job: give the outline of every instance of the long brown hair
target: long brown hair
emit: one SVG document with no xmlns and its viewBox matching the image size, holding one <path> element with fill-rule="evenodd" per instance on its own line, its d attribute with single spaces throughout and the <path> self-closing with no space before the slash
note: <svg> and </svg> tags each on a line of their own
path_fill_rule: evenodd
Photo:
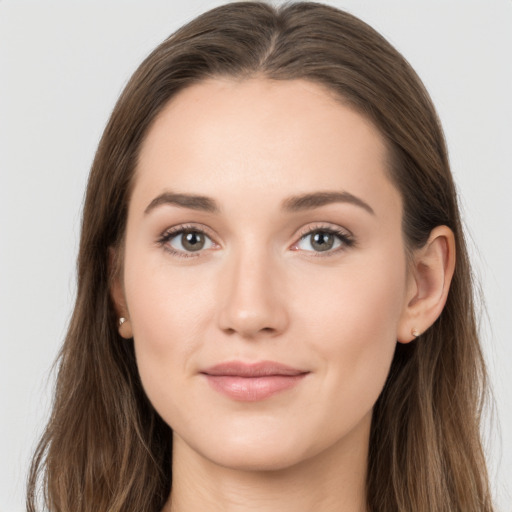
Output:
<svg viewBox="0 0 512 512">
<path fill-rule="evenodd" d="M 389 174 L 404 199 L 403 232 L 408 250 L 423 246 L 434 226 L 447 225 L 455 233 L 457 263 L 446 306 L 438 320 L 414 343 L 397 346 L 387 382 L 373 410 L 367 482 L 368 511 L 381 512 L 488 512 L 492 510 L 486 468 L 480 440 L 480 418 L 487 380 L 477 333 L 470 268 L 442 130 L 428 93 L 406 60 L 381 36 L 362 21 L 338 9 L 315 3 L 291 3 L 278 8 L 259 2 L 237 2 L 213 9 L 184 26 L 155 49 L 135 72 L 118 101 L 105 130 L 91 170 L 84 210 L 78 265 L 78 287 L 75 307 L 61 355 L 52 414 L 34 457 L 29 478 L 27 507 L 30 512 L 37 510 L 38 490 L 42 490 L 46 506 L 53 512 L 160 511 L 171 490 L 172 433 L 147 400 L 138 375 L 132 344 L 120 338 L 109 290 L 113 270 L 109 265 L 109 248 L 122 244 L 134 172 L 141 144 L 157 114 L 178 91 L 205 78 L 224 76 L 242 78 L 260 76 L 274 80 L 304 79 L 323 85 L 372 121 L 388 141 L 390 154 Z"/>
</svg>

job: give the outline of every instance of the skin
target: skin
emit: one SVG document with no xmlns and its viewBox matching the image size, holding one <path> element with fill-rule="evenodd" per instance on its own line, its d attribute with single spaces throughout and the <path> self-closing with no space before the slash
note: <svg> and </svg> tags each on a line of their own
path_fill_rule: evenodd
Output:
<svg viewBox="0 0 512 512">
<path fill-rule="evenodd" d="M 124 338 L 134 338 L 138 368 L 145 391 L 157 411 L 173 430 L 173 491 L 164 511 L 206 510 L 213 511 L 365 511 L 364 489 L 372 409 L 387 378 L 396 343 L 414 340 L 411 330 L 423 331 L 439 316 L 445 301 L 454 263 L 453 237 L 447 227 L 438 227 L 424 247 L 408 265 L 402 233 L 402 200 L 387 174 L 387 147 L 375 126 L 317 85 L 299 80 L 274 82 L 260 77 L 247 80 L 212 79 L 185 89 L 166 106 L 149 131 L 141 152 L 128 214 L 123 271 L 111 290 L 119 315 L 128 319 L 119 329 Z M 234 400 L 213 389 L 200 372 L 211 365 L 234 360 L 246 362 L 276 361 L 308 372 L 294 388 L 252 403 Z M 319 191 L 348 193 L 364 201 L 373 211 L 352 202 L 337 202 L 301 211 L 283 211 L 282 204 L 288 197 Z M 220 211 L 216 213 L 163 203 L 145 212 L 153 199 L 168 191 L 214 198 Z M 206 231 L 205 248 L 182 257 L 169 250 L 185 252 L 181 236 L 159 243 L 168 229 L 184 225 Z M 337 239 L 332 250 L 319 251 L 308 234 L 314 230 L 336 229 L 350 237 L 351 245 Z"/>
</svg>

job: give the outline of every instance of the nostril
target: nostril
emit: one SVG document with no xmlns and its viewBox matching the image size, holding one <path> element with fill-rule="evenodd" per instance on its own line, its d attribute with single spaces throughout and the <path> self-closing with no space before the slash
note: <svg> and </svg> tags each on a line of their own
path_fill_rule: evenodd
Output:
<svg viewBox="0 0 512 512">
<path fill-rule="evenodd" d="M 265 333 L 272 334 L 276 332 L 276 329 L 269 327 L 264 327 L 264 328 L 253 330 L 261 333 Z M 237 329 L 229 327 L 225 329 L 225 331 L 228 335 L 232 335 L 238 332 L 243 332 L 243 329 Z M 252 335 L 251 336 L 255 334 L 254 332 L 250 333 L 245 333 L 250 335 Z"/>
</svg>

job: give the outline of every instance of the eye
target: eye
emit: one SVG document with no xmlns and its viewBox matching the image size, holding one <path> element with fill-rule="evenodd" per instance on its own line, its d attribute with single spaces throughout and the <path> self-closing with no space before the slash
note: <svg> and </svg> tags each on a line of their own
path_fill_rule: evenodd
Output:
<svg viewBox="0 0 512 512">
<path fill-rule="evenodd" d="M 345 247 L 349 247 L 353 245 L 353 240 L 349 234 L 335 229 L 322 227 L 314 229 L 301 236 L 300 240 L 291 248 L 294 250 L 301 250 L 310 252 L 327 253 L 337 252 L 337 249 L 341 249 Z"/>
<path fill-rule="evenodd" d="M 172 230 L 170 230 L 163 234 L 158 242 L 173 254 L 179 256 L 188 257 L 198 255 L 193 253 L 198 253 L 203 250 L 210 249 L 216 246 L 216 245 L 208 235 L 203 231 L 197 228 L 191 228 L 182 227 Z"/>
</svg>

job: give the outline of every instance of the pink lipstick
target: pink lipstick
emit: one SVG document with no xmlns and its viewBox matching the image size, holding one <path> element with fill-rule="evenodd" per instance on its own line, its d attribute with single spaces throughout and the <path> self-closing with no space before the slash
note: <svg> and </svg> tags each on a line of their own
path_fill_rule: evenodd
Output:
<svg viewBox="0 0 512 512">
<path fill-rule="evenodd" d="M 250 364 L 237 361 L 233 361 L 216 365 L 199 372 L 205 376 L 210 386 L 217 391 L 235 400 L 242 401 L 256 401 L 263 400 L 297 385 L 309 372 L 271 361 L 264 361 Z"/>
</svg>

